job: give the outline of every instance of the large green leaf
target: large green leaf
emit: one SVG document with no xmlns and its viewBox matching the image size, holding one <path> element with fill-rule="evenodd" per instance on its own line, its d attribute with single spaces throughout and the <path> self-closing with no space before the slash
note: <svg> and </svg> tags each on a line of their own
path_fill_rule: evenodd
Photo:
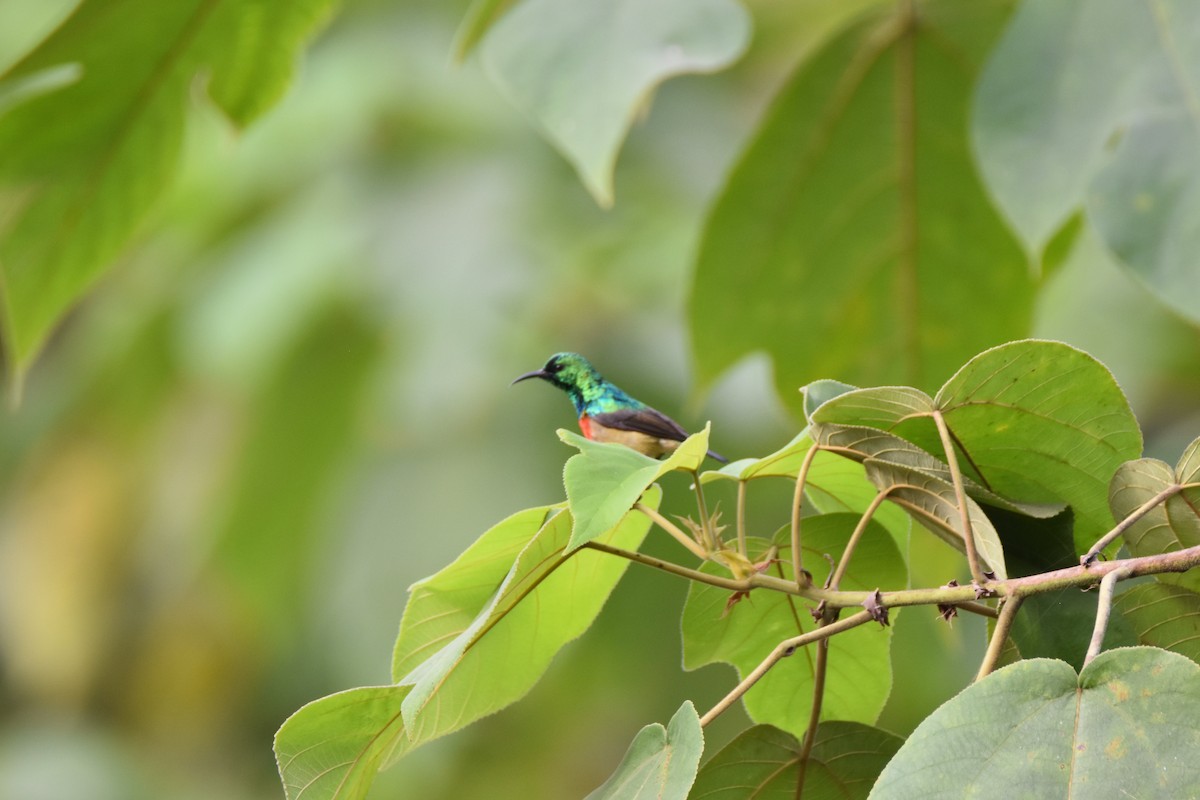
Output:
<svg viewBox="0 0 1200 800">
<path fill-rule="evenodd" d="M 704 764 L 698 775 L 691 796 L 695 800 L 796 800 L 800 747 L 796 737 L 765 724 L 746 730 Z M 854 722 L 834 721 L 821 723 L 818 727 L 805 777 L 803 800 L 865 800 L 872 785 L 886 764 L 904 741 L 891 733 Z"/>
<path fill-rule="evenodd" d="M 383 686 L 352 689 L 322 698 L 305 705 L 285 721 L 275 736 L 274 746 L 278 768 L 288 800 L 360 800 L 366 796 L 377 772 L 404 752 L 408 745 L 400 708 L 410 686 Z"/>
<path fill-rule="evenodd" d="M 1200 594 L 1187 588 L 1155 581 L 1135 586 L 1117 597 L 1114 607 L 1131 626 L 1139 644 L 1154 646 L 1178 653 L 1200 663 Z"/>
<path fill-rule="evenodd" d="M 732 593 L 712 586 L 692 583 L 683 615 L 684 665 L 688 670 L 719 661 L 733 664 L 742 676 L 759 664 L 779 642 L 816 628 L 805 602 L 779 592 L 756 591 L 727 610 Z M 891 687 L 889 652 L 890 630 L 871 623 L 834 636 L 830 641 L 823 716 L 872 723 L 886 700 Z M 802 736 L 811 710 L 814 648 L 808 647 L 777 663 L 743 698 L 750 718 Z M 903 559 L 892 538 L 881 525 L 871 522 L 856 550 L 841 585 L 845 589 L 869 590 L 905 586 L 906 575 Z M 830 571 L 826 555 L 839 559 L 859 516 L 855 514 L 826 514 L 805 519 L 803 532 L 804 564 L 819 585 Z M 783 565 L 791 560 L 789 533 L 785 528 L 774 538 Z M 770 542 L 752 538 L 747 547 L 755 560 L 765 552 Z M 718 565 L 706 563 L 701 570 L 715 574 L 722 572 Z"/>
<path fill-rule="evenodd" d="M 690 701 L 685 701 L 666 726 L 656 723 L 646 726 L 636 735 L 618 768 L 605 783 L 587 796 L 587 800 L 682 800 L 686 798 L 695 778 L 704 744 L 703 730 L 696 709 Z"/>
<path fill-rule="evenodd" d="M 571 513 L 563 511 L 550 518 L 524 547 L 490 599 L 461 630 L 455 630 L 468 620 L 451 602 L 442 608 L 423 603 L 408 630 L 419 628 L 428 615 L 454 613 L 454 626 L 435 624 L 434 628 L 417 635 L 422 640 L 435 633 L 441 648 L 395 681 L 413 687 L 401 705 L 407 733 L 414 746 L 462 727 L 519 699 L 537 682 L 558 650 L 589 628 L 629 562 L 591 550 L 569 550 L 572 526 Z M 622 522 L 598 540 L 619 547 L 637 550 L 649 529 L 649 520 L 641 513 L 627 513 Z M 655 508 L 662 494 L 655 486 L 646 491 L 644 502 Z M 396 666 L 407 665 L 407 647 Z M 474 595 L 461 598 L 464 606 L 478 598 Z"/>
<path fill-rule="evenodd" d="M 1131 553 L 1136 556 L 1154 555 L 1200 545 L 1200 488 L 1186 489 L 1153 508 L 1125 531 L 1124 538 Z M 1194 483 L 1200 478 L 1200 438 L 1190 444 L 1174 469 L 1162 461 L 1147 458 L 1131 461 L 1122 465 L 1113 477 L 1109 490 L 1109 499 L 1114 518 L 1123 519 L 1170 485 Z M 1193 570 L 1182 574 L 1169 573 L 1158 576 L 1163 582 L 1177 584 L 1200 592 L 1200 574 Z"/>
<path fill-rule="evenodd" d="M 963 474 L 987 489 L 1015 502 L 1041 504 L 1067 502 L 1075 514 L 1075 541 L 1081 553 L 1114 525 L 1108 506 L 1108 484 L 1123 461 L 1141 455 L 1141 432 L 1124 395 L 1107 368 L 1088 354 L 1062 343 L 1031 340 L 1010 343 L 985 351 L 969 361 L 928 401 L 906 389 L 862 389 L 833 398 L 814 413 L 814 422 L 875 427 L 894 434 L 936 455 L 945 453 L 930 411 L 937 407 L 945 417 Z"/>
<path fill-rule="evenodd" d="M 246 126 L 276 102 L 288 85 L 299 48 L 331 13 L 335 0 L 245 0 L 216 3 L 205 0 L 174 0 L 164 3 L 141 0 L 86 0 L 50 37 L 0 78 L 7 84 L 64 65 L 78 65 L 81 77 L 58 90 L 33 97 L 0 115 L 0 184 L 16 202 L 0 216 L 0 271 L 3 277 L 2 317 L 5 345 L 18 372 L 26 367 L 55 323 L 107 267 L 174 174 L 190 92 L 202 74 L 207 93 L 236 126 Z"/>
<path fill-rule="evenodd" d="M 656 480 L 674 469 L 695 472 L 706 457 L 710 424 L 702 430 L 691 435 L 665 460 L 657 461 L 620 444 L 594 442 L 572 432 L 559 429 L 558 434 L 562 441 L 579 449 L 580 453 L 569 458 L 564 468 L 564 483 L 570 509 L 576 521 L 569 548 L 573 550 L 611 530 Z"/>
<path fill-rule="evenodd" d="M 1200 94 L 1200 6 L 1178 0 L 1132 3 L 1121 0 L 1063 0 L 1051 3 L 1025 2 L 1002 38 L 978 86 L 972 129 L 982 171 L 1000 206 L 1031 253 L 1040 254 L 1054 235 L 1082 205 L 1104 242 L 1167 304 L 1194 320 L 1200 319 L 1200 271 L 1196 271 L 1194 255 L 1200 247 L 1200 227 L 1194 222 L 1200 195 L 1200 137 L 1196 99 Z"/>
<path fill-rule="evenodd" d="M 860 385 L 905 383 L 929 389 L 978 350 L 1028 333 L 1035 286 L 1023 254 L 992 207 L 976 176 L 967 139 L 968 101 L 979 65 L 1006 18 L 1007 3 L 932 2 L 919 2 L 911 18 L 903 2 L 832 39 L 800 67 L 776 97 L 757 135 L 735 168 L 706 225 L 700 249 L 689 313 L 698 378 L 705 384 L 749 352 L 764 350 L 772 356 L 779 395 L 799 415 L 803 403 L 795 388 L 829 375 Z"/>
<path fill-rule="evenodd" d="M 923 721 L 884 770 L 870 795 L 871 800 L 945 800 L 994 796 L 1000 786 L 1006 796 L 1036 798 L 1109 797 L 1189 797 L 1200 784 L 1200 762 L 1194 756 L 1200 749 L 1200 667 L 1180 655 L 1140 646 L 1103 652 L 1079 674 L 1062 661 L 1036 659 L 1017 662 L 970 686 Z"/>
<path fill-rule="evenodd" d="M 613 170 L 617 151 L 639 109 L 646 104 L 655 87 L 669 77 L 686 73 L 715 71 L 726 67 L 740 56 L 749 41 L 750 22 L 745 10 L 733 0 L 660 0 L 651 4 L 635 0 L 525 0 L 497 21 L 481 44 L 482 58 L 490 74 L 517 107 L 526 112 L 573 165 L 597 201 L 606 206 L 613 202 Z"/>
</svg>

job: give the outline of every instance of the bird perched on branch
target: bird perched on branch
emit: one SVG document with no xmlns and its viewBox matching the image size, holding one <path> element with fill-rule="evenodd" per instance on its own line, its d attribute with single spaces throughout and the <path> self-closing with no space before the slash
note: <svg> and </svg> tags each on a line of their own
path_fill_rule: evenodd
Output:
<svg viewBox="0 0 1200 800">
<path fill-rule="evenodd" d="M 678 423 L 655 409 L 635 399 L 601 376 L 586 358 L 576 353 L 563 352 L 553 355 L 541 369 L 523 374 L 514 380 L 512 384 L 532 378 L 540 378 L 565 391 L 573 402 L 579 417 L 579 426 L 584 436 L 592 441 L 620 443 L 652 458 L 658 458 L 675 450 L 688 434 Z M 728 460 L 709 449 L 707 455 L 723 463 Z"/>
</svg>

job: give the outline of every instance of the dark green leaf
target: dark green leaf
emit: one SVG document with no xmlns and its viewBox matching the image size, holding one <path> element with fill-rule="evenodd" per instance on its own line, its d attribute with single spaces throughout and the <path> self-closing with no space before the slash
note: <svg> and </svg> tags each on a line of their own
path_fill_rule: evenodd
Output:
<svg viewBox="0 0 1200 800">
<path fill-rule="evenodd" d="M 799 68 L 776 97 L 756 137 L 736 167 L 705 225 L 689 312 L 698 378 L 706 384 L 750 351 L 765 350 L 773 357 L 778 394 L 799 414 L 803 406 L 795 388 L 828 375 L 862 385 L 906 383 L 930 389 L 979 349 L 1028 334 L 1035 286 L 1024 257 L 977 180 L 967 137 L 968 102 L 978 68 L 1008 14 L 1004 3 L 928 2 L 910 19 L 901 3 L 833 38 Z"/>
<path fill-rule="evenodd" d="M 1131 626 L 1139 644 L 1160 647 L 1183 655 L 1200 663 L 1200 594 L 1184 587 L 1157 582 L 1149 582 L 1132 588 L 1117 597 L 1114 607 Z"/>
<path fill-rule="evenodd" d="M 182 139 L 188 96 L 202 74 L 208 94 L 237 127 L 246 126 L 276 102 L 289 84 L 299 49 L 332 11 L 334 0 L 259 0 L 255 2 L 217 3 L 187 0 L 148 4 L 139 0 L 86 0 L 50 37 L 0 78 L 7 85 L 68 65 L 78 66 L 80 78 L 60 89 L 27 99 L 0 116 L 0 184 L 18 195 L 17 208 L 7 209 L 0 233 L 0 267 L 3 277 L 3 338 L 17 372 L 26 368 L 59 318 L 99 276 L 119 252 L 136 225 L 173 176 Z"/>
</svg>

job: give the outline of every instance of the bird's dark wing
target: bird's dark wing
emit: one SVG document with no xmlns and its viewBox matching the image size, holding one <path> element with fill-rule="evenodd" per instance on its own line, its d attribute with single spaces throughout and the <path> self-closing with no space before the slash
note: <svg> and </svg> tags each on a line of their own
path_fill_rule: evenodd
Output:
<svg viewBox="0 0 1200 800">
<path fill-rule="evenodd" d="M 644 407 L 636 410 L 625 409 L 609 412 L 589 415 L 591 419 L 608 428 L 644 433 L 657 438 L 682 441 L 689 435 L 679 424 L 665 415 L 650 407 Z"/>
</svg>

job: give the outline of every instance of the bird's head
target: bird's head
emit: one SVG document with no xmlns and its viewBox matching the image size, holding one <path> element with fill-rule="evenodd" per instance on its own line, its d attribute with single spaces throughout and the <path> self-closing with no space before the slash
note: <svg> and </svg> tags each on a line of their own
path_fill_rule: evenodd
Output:
<svg viewBox="0 0 1200 800">
<path fill-rule="evenodd" d="M 522 375 L 514 380 L 512 384 L 532 378 L 539 378 L 558 387 L 567 393 L 581 413 L 585 404 L 604 391 L 605 383 L 603 378 L 587 359 L 576 353 L 564 352 L 553 355 L 542 368 Z"/>
</svg>

